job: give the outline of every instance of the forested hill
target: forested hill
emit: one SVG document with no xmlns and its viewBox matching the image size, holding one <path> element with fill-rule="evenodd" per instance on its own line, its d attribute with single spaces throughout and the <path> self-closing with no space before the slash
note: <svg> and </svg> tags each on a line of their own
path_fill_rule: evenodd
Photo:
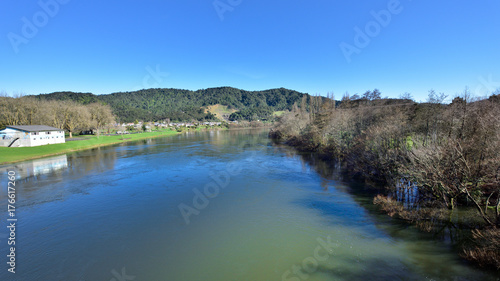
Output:
<svg viewBox="0 0 500 281">
<path fill-rule="evenodd" d="M 110 105 L 120 122 L 131 122 L 135 120 L 154 121 L 163 120 L 168 118 L 173 121 L 208 120 L 216 118 L 206 110 L 208 106 L 219 104 L 225 106 L 232 111 L 231 120 L 248 120 L 269 119 L 274 111 L 290 110 L 294 103 L 300 104 L 302 98 L 305 94 L 295 91 L 282 88 L 259 91 L 247 91 L 229 87 L 220 87 L 194 91 L 178 89 L 149 89 L 130 92 L 121 92 L 104 95 L 95 95 L 91 93 L 57 92 L 49 94 L 41 94 L 34 97 L 39 99 L 52 100 L 72 100 L 84 104 L 96 102 L 102 102 Z"/>
</svg>

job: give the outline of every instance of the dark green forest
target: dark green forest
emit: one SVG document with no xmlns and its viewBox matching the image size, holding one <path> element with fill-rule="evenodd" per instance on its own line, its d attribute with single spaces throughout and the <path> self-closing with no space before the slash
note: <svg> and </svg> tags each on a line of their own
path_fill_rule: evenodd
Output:
<svg viewBox="0 0 500 281">
<path fill-rule="evenodd" d="M 130 92 L 121 92 L 104 95 L 95 95 L 91 93 L 58 92 L 33 96 L 41 100 L 71 100 L 85 105 L 97 102 L 106 104 L 110 106 L 114 114 L 120 122 L 132 122 L 136 120 L 155 121 L 170 119 L 171 121 L 214 120 L 215 116 L 204 109 L 204 107 L 217 104 L 225 105 L 237 111 L 230 115 L 230 120 L 270 120 L 274 111 L 291 110 L 293 105 L 301 100 L 306 94 L 282 88 L 259 91 L 247 91 L 229 87 L 219 87 L 194 91 L 178 89 L 149 89 Z"/>
</svg>

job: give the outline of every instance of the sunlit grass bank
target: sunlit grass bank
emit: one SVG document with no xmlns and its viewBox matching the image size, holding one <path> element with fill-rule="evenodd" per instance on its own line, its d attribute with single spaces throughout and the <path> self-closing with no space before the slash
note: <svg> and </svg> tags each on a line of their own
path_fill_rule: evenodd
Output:
<svg viewBox="0 0 500 281">
<path fill-rule="evenodd" d="M 153 132 L 132 134 L 121 135 L 103 136 L 102 135 L 98 138 L 97 136 L 87 136 L 82 140 L 68 141 L 63 144 L 55 144 L 33 147 L 0 147 L 0 164 L 4 164 L 22 161 L 49 156 L 71 152 L 103 146 L 137 140 L 151 138 L 159 137 L 178 134 L 179 132 L 168 130 L 167 130 Z"/>
</svg>

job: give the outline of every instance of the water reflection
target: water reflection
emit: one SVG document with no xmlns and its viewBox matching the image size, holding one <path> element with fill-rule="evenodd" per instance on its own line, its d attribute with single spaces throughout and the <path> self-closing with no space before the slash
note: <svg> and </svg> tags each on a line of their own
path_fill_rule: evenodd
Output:
<svg viewBox="0 0 500 281">
<path fill-rule="evenodd" d="M 16 180 L 29 180 L 45 174 L 49 174 L 68 167 L 68 159 L 66 154 L 57 156 L 39 159 L 34 160 L 13 165 L 6 166 L 0 167 L 0 173 L 5 174 L 11 170 L 16 170 Z"/>
<path fill-rule="evenodd" d="M 401 202 L 406 209 L 411 209 L 418 208 L 420 201 L 424 198 L 421 198 L 418 187 L 416 183 L 406 179 L 402 178 L 396 184 L 394 192 L 390 195 L 395 198 L 399 202 Z"/>
<path fill-rule="evenodd" d="M 45 203 L 57 200 L 62 200 L 71 195 L 77 193 L 85 193 L 90 186 L 78 184 L 81 178 L 93 174 L 100 173 L 114 169 L 117 154 L 113 147 L 100 148 L 79 152 L 38 159 L 1 166 L 0 171 L 2 175 L 0 182 L 1 186 L 6 186 L 7 178 L 3 176 L 12 170 L 16 172 L 16 182 L 17 202 L 18 206 L 25 206 Z M 2 187 L 1 198 L 6 198 L 7 194 L 7 190 Z M 0 200 L 0 208 L 6 204 L 6 200 Z M 65 182 L 70 184 L 58 184 Z"/>
<path fill-rule="evenodd" d="M 335 168 L 309 154 L 299 154 L 288 148 L 271 144 L 264 130 L 236 130 L 230 131 L 191 133 L 112 146 L 67 155 L 67 167 L 36 176 L 36 181 L 26 179 L 19 194 L 27 206 L 19 206 L 23 216 L 19 239 L 23 244 L 23 267 L 17 276 L 21 280 L 109 280 L 114 278 L 112 271 L 121 272 L 122 267 L 137 280 L 282 280 L 283 273 L 310 257 L 318 245 L 317 238 L 330 236 L 339 245 L 327 260 L 318 263 L 316 271 L 308 273 L 308 280 L 389 280 L 456 279 L 461 276 L 473 280 L 495 280 L 460 263 L 446 247 L 402 224 L 398 224 L 374 210 L 369 196 L 355 193 L 365 187 L 342 181 Z M 228 163 L 234 163 L 243 170 L 229 179 L 226 187 L 186 225 L 179 211 L 178 204 L 193 202 L 193 188 L 202 188 L 214 179 L 210 175 L 226 169 Z M 0 243 L 0 252 L 6 252 L 6 243 Z M 5 272 L 0 271 L 0 280 L 7 280 Z"/>
<path fill-rule="evenodd" d="M 89 173 L 101 173 L 115 168 L 115 164 L 117 157 L 118 151 L 113 147 L 99 147 L 94 149 L 84 151 L 71 154 L 68 155 L 69 163 L 67 171 L 74 179 L 85 175 Z"/>
<path fill-rule="evenodd" d="M 303 171 L 314 170 L 320 177 L 320 185 L 323 191 L 328 191 L 334 194 L 335 200 L 329 200 L 319 199 L 313 196 L 296 201 L 295 203 L 305 208 L 311 209 L 316 211 L 333 225 L 338 226 L 365 228 L 369 225 L 374 225 L 373 230 L 368 233 L 382 231 L 401 241 L 405 241 L 405 247 L 410 258 L 420 268 L 416 269 L 426 276 L 430 271 L 435 278 L 447 280 L 450 276 L 464 274 L 463 280 L 476 280 L 475 272 L 466 267 L 467 261 L 460 258 L 461 250 L 460 246 L 471 239 L 471 230 L 482 223 L 477 217 L 477 211 L 473 208 L 456 208 L 452 210 L 438 210 L 435 215 L 423 218 L 414 225 L 406 223 L 405 221 L 394 219 L 379 211 L 373 203 L 373 196 L 381 191 L 360 182 L 343 176 L 339 163 L 324 161 L 313 153 L 306 153 L 294 151 L 289 151 L 286 155 L 290 158 L 298 158 L 301 162 Z M 419 209 L 423 199 L 420 198 L 417 185 L 403 178 L 389 194 L 408 209 Z M 372 261 L 376 266 L 366 275 L 357 271 L 347 271 L 337 275 L 340 271 L 329 268 L 320 268 L 331 275 L 335 279 L 342 277 L 348 279 L 364 280 L 368 279 L 373 280 L 377 279 L 384 280 L 384 269 L 379 277 L 376 273 L 378 268 L 386 268 L 390 267 L 379 263 L 378 259 Z M 357 202 L 359 206 L 351 206 L 344 204 L 350 200 Z M 407 280 L 414 280 L 411 276 L 403 274 L 401 278 Z M 494 276 L 498 276 L 498 272 L 492 272 L 491 280 L 495 280 Z M 394 278 L 393 273 L 385 272 Z M 489 278 L 487 274 L 481 278 Z M 372 263 L 366 260 L 362 263 Z M 363 209 L 356 208 L 361 205 Z M 341 199 L 349 196 L 349 199 Z M 440 259 L 444 263 L 438 263 Z"/>
</svg>

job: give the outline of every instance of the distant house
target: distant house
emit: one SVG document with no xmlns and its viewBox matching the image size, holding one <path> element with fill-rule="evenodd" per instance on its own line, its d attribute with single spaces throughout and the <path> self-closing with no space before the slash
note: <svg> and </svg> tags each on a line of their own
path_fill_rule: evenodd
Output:
<svg viewBox="0 0 500 281">
<path fill-rule="evenodd" d="M 29 147 L 50 144 L 65 143 L 65 138 L 64 131 L 60 129 L 48 126 L 40 125 L 24 125 L 20 126 L 6 126 L 6 129 L 0 131 L 0 146 L 9 147 Z"/>
</svg>

